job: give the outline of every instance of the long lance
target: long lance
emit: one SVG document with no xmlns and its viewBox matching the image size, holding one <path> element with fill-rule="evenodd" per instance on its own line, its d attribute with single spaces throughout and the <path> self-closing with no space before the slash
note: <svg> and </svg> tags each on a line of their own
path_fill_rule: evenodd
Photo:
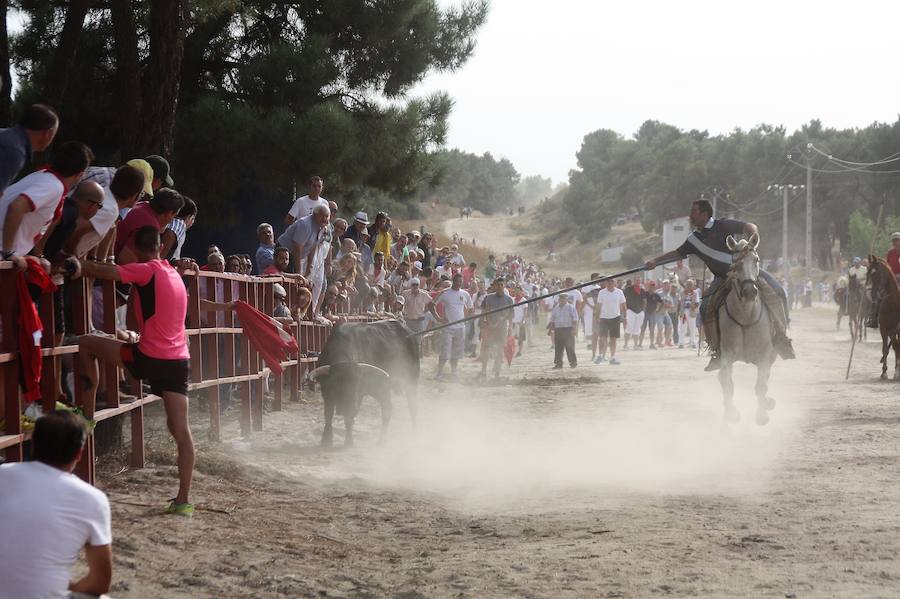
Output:
<svg viewBox="0 0 900 599">
<path fill-rule="evenodd" d="M 511 305 L 498 308 L 478 314 L 476 314 L 423 331 L 411 333 L 411 336 L 418 336 L 432 333 L 448 327 L 505 311 L 539 301 L 585 287 L 591 285 L 626 276 L 647 270 L 646 266 L 642 266 L 611 275 L 605 276 L 553 292 L 531 298 L 522 301 Z M 675 262 L 681 258 L 677 258 L 669 261 L 656 264 L 659 266 Z"/>
<path fill-rule="evenodd" d="M 880 229 L 884 205 L 884 201 L 880 206 L 869 250 L 869 256 L 873 255 L 876 238 Z M 848 380 L 851 368 L 855 347 L 859 333 L 855 332 L 852 336 L 851 347 L 848 359 L 847 369 L 845 375 L 845 380 Z M 867 326 L 862 321 L 861 315 L 863 304 L 861 297 L 860 299 L 857 312 L 857 329 L 863 326 Z M 862 289 L 863 293 L 865 293 L 865 289 Z M 849 296 L 849 287 L 848 294 Z"/>
</svg>

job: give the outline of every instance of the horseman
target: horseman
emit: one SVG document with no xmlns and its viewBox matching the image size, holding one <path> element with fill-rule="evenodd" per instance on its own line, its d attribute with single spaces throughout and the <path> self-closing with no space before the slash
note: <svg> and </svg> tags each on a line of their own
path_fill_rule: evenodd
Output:
<svg viewBox="0 0 900 599">
<path fill-rule="evenodd" d="M 681 246 L 646 262 L 647 269 L 654 269 L 657 264 L 669 262 L 693 254 L 702 260 L 713 274 L 714 279 L 703 295 L 700 308 L 711 359 L 705 370 L 710 371 L 719 369 L 719 334 L 716 308 L 709 309 L 710 300 L 725 281 L 731 268 L 732 256 L 726 242 L 729 235 L 751 235 L 758 232 L 757 225 L 736 220 L 714 218 L 712 205 L 705 199 L 693 201 L 689 217 L 691 225 L 695 229 Z M 786 336 L 787 318 L 787 299 L 784 289 L 770 273 L 760 269 L 760 296 L 768 311 L 774 326 L 773 344 L 779 356 L 786 360 L 795 358 L 790 339 Z"/>
<path fill-rule="evenodd" d="M 865 266 L 862 265 L 862 259 L 859 257 L 854 257 L 852 261 L 851 265 L 848 269 L 848 283 L 850 283 L 850 287 L 855 288 L 856 284 L 864 283 L 867 270 Z M 853 282 L 854 278 L 856 282 Z"/>
</svg>

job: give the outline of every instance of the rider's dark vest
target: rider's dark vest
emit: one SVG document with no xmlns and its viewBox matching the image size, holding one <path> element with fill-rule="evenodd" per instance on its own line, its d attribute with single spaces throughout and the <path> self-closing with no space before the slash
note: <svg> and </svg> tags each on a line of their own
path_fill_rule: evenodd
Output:
<svg viewBox="0 0 900 599">
<path fill-rule="evenodd" d="M 712 224 L 691 233 L 683 244 L 676 251 L 683 257 L 693 254 L 700 258 L 716 277 L 726 277 L 731 267 L 732 261 L 732 254 L 727 245 L 726 240 L 729 235 L 739 236 L 743 234 L 745 225 L 743 221 L 724 219 L 713 219 Z"/>
</svg>

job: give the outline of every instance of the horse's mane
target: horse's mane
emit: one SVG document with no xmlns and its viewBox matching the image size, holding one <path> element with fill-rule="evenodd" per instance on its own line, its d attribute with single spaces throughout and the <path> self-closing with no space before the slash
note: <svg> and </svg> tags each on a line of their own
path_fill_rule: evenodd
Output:
<svg viewBox="0 0 900 599">
<path fill-rule="evenodd" d="M 871 256 L 875 258 L 874 267 L 883 271 L 885 281 L 889 291 L 893 289 L 896 293 L 900 294 L 900 284 L 896 279 L 888 264 L 884 259 L 875 256 Z"/>
</svg>

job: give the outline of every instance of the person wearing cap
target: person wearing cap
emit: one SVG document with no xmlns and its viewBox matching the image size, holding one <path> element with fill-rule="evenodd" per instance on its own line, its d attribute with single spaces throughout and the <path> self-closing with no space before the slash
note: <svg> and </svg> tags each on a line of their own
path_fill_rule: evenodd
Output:
<svg viewBox="0 0 900 599">
<path fill-rule="evenodd" d="M 292 322 L 291 313 L 289 308 L 287 305 L 287 293 L 284 287 L 279 283 L 273 284 L 274 306 L 272 316 L 277 319 L 286 319 L 287 322 Z"/>
<path fill-rule="evenodd" d="M 370 236 L 368 230 L 364 230 L 359 233 L 363 243 L 359 246 L 358 250 L 361 256 L 361 265 L 364 270 L 367 270 L 373 263 L 373 255 L 372 248 L 370 244 Z"/>
<path fill-rule="evenodd" d="M 411 270 L 412 276 L 417 277 L 421 274 L 423 267 L 421 262 L 417 261 L 415 261 L 412 265 Z"/>
<path fill-rule="evenodd" d="M 892 247 L 887 253 L 885 259 L 894 275 L 897 276 L 900 281 L 900 231 L 896 232 L 893 232 L 891 236 L 891 241 Z"/>
<path fill-rule="evenodd" d="M 862 261 L 860 257 L 854 257 L 848 270 L 847 276 L 849 284 L 849 279 L 855 277 L 858 283 L 863 283 L 865 280 L 867 269 L 862 265 Z"/>
<path fill-rule="evenodd" d="M 42 152 L 50 146 L 58 130 L 59 118 L 56 112 L 50 107 L 40 104 L 35 104 L 27 108 L 16 126 L 5 129 L 0 129 L 0 194 L 11 184 L 26 165 L 32 163 L 32 152 Z"/>
<path fill-rule="evenodd" d="M 151 182 L 152 191 L 154 192 L 164 187 L 174 188 L 175 184 L 170 174 L 170 166 L 167 160 L 161 156 L 157 155 L 149 155 L 144 160 L 151 166 L 153 173 L 153 178 Z"/>
<path fill-rule="evenodd" d="M 318 176 L 312 176 L 309 181 L 308 194 L 295 199 L 289 211 L 284 220 L 284 224 L 288 226 L 300 218 L 310 216 L 317 205 L 324 205 L 329 208 L 328 200 L 320 195 L 324 188 L 324 183 L 322 178 Z"/>
<path fill-rule="evenodd" d="M 365 230 L 368 235 L 367 229 L 369 222 L 366 212 L 361 211 L 356 213 L 352 226 L 348 229 L 342 237 L 344 239 L 352 239 L 358 248 L 363 244 L 363 233 Z"/>
</svg>

